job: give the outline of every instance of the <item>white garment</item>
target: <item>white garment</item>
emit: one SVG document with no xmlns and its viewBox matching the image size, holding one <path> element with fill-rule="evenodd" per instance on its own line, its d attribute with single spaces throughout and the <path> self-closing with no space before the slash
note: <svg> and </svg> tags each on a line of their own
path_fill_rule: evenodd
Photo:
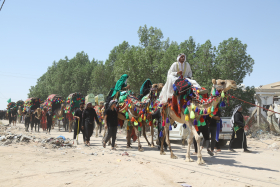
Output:
<svg viewBox="0 0 280 187">
<path fill-rule="evenodd" d="M 200 89 L 201 87 L 196 81 L 188 78 L 188 77 L 192 77 L 192 72 L 190 66 L 188 62 L 184 62 L 182 65 L 180 62 L 174 62 L 171 66 L 168 72 L 167 77 L 167 81 L 162 90 L 159 97 L 160 101 L 160 104 L 164 104 L 167 103 L 167 102 L 170 97 L 171 99 L 174 92 L 173 87 L 173 85 L 175 82 L 179 77 L 180 76 L 176 73 L 179 71 L 182 71 L 183 73 L 183 77 L 188 79 L 188 80 L 192 85 L 192 86 L 196 87 Z M 186 70 L 184 74 L 184 69 L 186 65 Z M 178 66 L 179 64 L 179 68 L 178 70 Z M 179 58 L 176 59 L 179 60 Z"/>
</svg>

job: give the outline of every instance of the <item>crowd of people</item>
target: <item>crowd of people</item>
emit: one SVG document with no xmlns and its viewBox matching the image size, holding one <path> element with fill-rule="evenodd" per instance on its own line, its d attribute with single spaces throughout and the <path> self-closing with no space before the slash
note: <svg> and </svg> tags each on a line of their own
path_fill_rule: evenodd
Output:
<svg viewBox="0 0 280 187">
<path fill-rule="evenodd" d="M 112 149 L 116 149 L 115 144 L 118 122 L 118 111 L 117 109 L 118 99 L 120 95 L 120 91 L 129 89 L 130 87 L 127 83 L 128 75 L 124 74 L 117 82 L 115 86 L 107 96 L 105 106 L 103 102 L 100 103 L 99 110 L 102 111 L 102 120 L 97 114 L 92 103 L 86 103 L 81 102 L 78 109 L 75 109 L 73 119 L 75 119 L 73 140 L 75 140 L 80 132 L 82 132 L 85 146 L 90 146 L 90 137 L 92 136 L 95 123 L 97 124 L 96 128 L 100 127 L 100 131 L 101 133 L 102 123 L 104 120 L 104 126 L 107 131 L 106 135 L 102 141 L 103 147 L 106 147 L 106 143 L 112 138 Z M 198 89 L 200 94 L 204 94 L 208 91 L 199 85 L 195 80 L 191 79 L 192 73 L 190 65 L 186 60 L 185 54 L 178 54 L 177 61 L 173 63 L 168 72 L 167 81 L 162 90 L 159 96 L 160 103 L 163 104 L 167 102 L 173 95 L 173 87 L 174 83 L 179 77 L 187 79 L 190 83 Z M 46 107 L 40 112 L 40 107 L 35 110 L 26 110 L 23 114 L 22 120 L 25 124 L 25 130 L 29 132 L 29 124 L 32 132 L 35 124 L 35 132 L 37 127 L 41 126 L 46 133 L 50 133 L 53 125 L 53 114 L 50 107 L 48 110 Z M 219 151 L 221 151 L 217 138 L 216 139 L 217 134 L 221 129 L 221 114 L 220 110 L 213 116 L 206 118 L 206 126 L 201 126 L 196 129 L 199 135 L 201 132 L 206 143 L 207 152 L 212 156 L 215 148 Z M 234 111 L 231 121 L 233 126 L 233 130 L 232 139 L 229 146 L 229 151 L 234 151 L 234 148 L 243 148 L 245 152 L 250 152 L 247 148 L 246 136 L 244 130 L 244 123 L 242 113 L 242 107 L 238 106 Z M 17 117 L 17 109 L 13 109 L 8 111 L 9 124 L 13 123 L 15 126 Z M 195 155 L 198 149 L 196 141 L 194 140 Z M 2 120 L 6 114 L 1 110 L 0 117 Z"/>
</svg>

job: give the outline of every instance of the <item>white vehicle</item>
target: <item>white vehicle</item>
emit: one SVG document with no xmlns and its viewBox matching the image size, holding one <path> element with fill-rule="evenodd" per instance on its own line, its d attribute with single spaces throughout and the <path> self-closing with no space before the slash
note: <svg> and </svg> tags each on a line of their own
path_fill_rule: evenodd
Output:
<svg viewBox="0 0 280 187">
<path fill-rule="evenodd" d="M 219 136 L 219 140 L 220 146 L 223 146 L 227 144 L 227 142 L 231 140 L 232 132 L 232 126 L 230 122 L 231 117 L 221 117 L 222 121 L 223 129 L 222 127 L 222 132 L 220 132 Z M 188 127 L 184 128 L 182 123 L 175 122 L 177 123 L 177 127 L 175 129 L 172 125 L 172 129 L 173 130 L 169 131 L 169 136 L 170 140 L 178 140 L 187 139 L 190 132 Z M 201 135 L 202 137 L 202 134 Z"/>
<path fill-rule="evenodd" d="M 175 129 L 173 125 L 172 127 L 172 130 L 169 131 L 169 139 L 172 140 L 178 140 L 187 139 L 188 136 L 190 132 L 188 127 L 186 125 L 186 128 L 184 128 L 182 123 L 175 122 L 177 123 L 177 127 Z"/>
<path fill-rule="evenodd" d="M 222 132 L 220 132 L 219 137 L 219 142 L 220 146 L 223 146 L 227 144 L 228 143 L 226 142 L 231 140 L 232 133 L 233 129 L 232 131 L 232 126 L 230 121 L 231 117 L 221 117 L 222 121 L 223 129 L 222 127 Z"/>
</svg>

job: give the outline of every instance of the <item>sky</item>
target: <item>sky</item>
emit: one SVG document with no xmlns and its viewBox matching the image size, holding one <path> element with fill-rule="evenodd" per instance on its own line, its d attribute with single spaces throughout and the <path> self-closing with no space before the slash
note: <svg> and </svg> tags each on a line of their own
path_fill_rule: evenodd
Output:
<svg viewBox="0 0 280 187">
<path fill-rule="evenodd" d="M 9 98 L 15 102 L 21 99 L 26 100 L 30 87 L 36 85 L 37 80 L 53 62 L 65 57 L 72 58 L 79 52 L 83 51 L 89 55 L 90 60 L 94 59 L 105 61 L 113 48 L 126 40 L 131 45 L 138 45 L 139 41 L 137 33 L 139 27 L 144 25 L 156 27 L 161 29 L 165 40 L 168 36 L 171 40 L 180 43 L 192 36 L 196 43 L 204 44 L 209 39 L 215 47 L 221 42 L 231 37 L 236 38 L 248 45 L 247 52 L 255 61 L 253 72 L 244 79 L 244 85 L 249 86 L 260 86 L 280 81 L 280 47 L 280 0 L 265 1 L 261 0 L 236 0 L 228 1 L 202 0 L 198 1 L 188 0 L 100 0 L 81 0 L 77 1 L 61 0 L 36 1 L 32 0 L 6 0 L 0 13 L 0 110 L 5 109 Z M 1 5 L 4 0 L 0 0 Z"/>
</svg>

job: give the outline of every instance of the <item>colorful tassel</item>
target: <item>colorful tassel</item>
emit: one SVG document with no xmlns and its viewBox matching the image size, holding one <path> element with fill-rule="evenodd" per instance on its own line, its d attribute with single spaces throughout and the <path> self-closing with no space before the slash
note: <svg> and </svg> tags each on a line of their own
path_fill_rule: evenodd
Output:
<svg viewBox="0 0 280 187">
<path fill-rule="evenodd" d="M 205 114 L 207 114 L 207 110 L 205 108 L 204 113 Z"/>
<path fill-rule="evenodd" d="M 211 108 L 209 106 L 207 113 L 210 114 L 211 112 Z"/>
<path fill-rule="evenodd" d="M 221 104 L 222 107 L 225 107 L 226 106 L 224 101 L 222 101 Z"/>
<path fill-rule="evenodd" d="M 134 110 L 136 113 L 137 110 L 135 106 Z"/>
<path fill-rule="evenodd" d="M 186 115 L 185 117 L 185 121 L 189 121 L 189 115 Z"/>
<path fill-rule="evenodd" d="M 204 119 L 202 115 L 200 118 L 200 122 L 204 122 Z"/>
<path fill-rule="evenodd" d="M 190 99 L 187 103 L 187 106 L 190 106 L 191 102 Z"/>
<path fill-rule="evenodd" d="M 172 130 L 172 127 L 170 123 L 169 128 L 169 130 Z"/>
<path fill-rule="evenodd" d="M 140 116 L 138 119 L 138 122 L 142 122 L 142 118 Z"/>
<path fill-rule="evenodd" d="M 183 128 L 186 129 L 186 124 L 183 124 Z"/>
<path fill-rule="evenodd" d="M 191 111 L 190 115 L 190 119 L 194 119 L 195 117 L 195 115 L 193 111 Z"/>
<path fill-rule="evenodd" d="M 193 103 L 191 107 L 192 109 L 193 111 L 195 109 L 195 105 Z"/>
<path fill-rule="evenodd" d="M 199 113 L 201 115 L 203 115 L 203 109 L 201 109 Z"/>
<path fill-rule="evenodd" d="M 221 96 L 223 99 L 225 96 L 224 91 L 222 91 Z"/>
<path fill-rule="evenodd" d="M 195 118 L 193 124 L 196 125 L 198 124 L 196 123 L 198 123 L 196 119 Z"/>
<path fill-rule="evenodd" d="M 215 95 L 218 96 L 219 96 L 219 92 L 220 91 L 216 90 Z"/>
<path fill-rule="evenodd" d="M 141 127 L 139 125 L 138 127 L 138 131 L 141 131 Z"/>
<path fill-rule="evenodd" d="M 128 126 L 131 126 L 131 124 L 129 120 L 128 122 Z"/>
<path fill-rule="evenodd" d="M 197 114 L 198 110 L 198 107 L 196 107 L 195 111 Z"/>
<path fill-rule="evenodd" d="M 134 122 L 135 120 L 135 118 L 133 116 L 131 119 L 131 122 Z"/>
<path fill-rule="evenodd" d="M 186 106 L 184 113 L 185 114 L 189 114 L 188 106 L 187 108 Z"/>
<path fill-rule="evenodd" d="M 183 110 L 184 109 L 187 107 L 185 103 L 183 106 Z"/>
<path fill-rule="evenodd" d="M 211 112 L 213 113 L 215 109 L 214 110 L 214 106 L 211 107 Z"/>
<path fill-rule="evenodd" d="M 159 137 L 163 137 L 163 133 L 164 132 L 160 131 Z"/>
<path fill-rule="evenodd" d="M 202 117 L 205 119 L 208 117 L 205 115 Z"/>
<path fill-rule="evenodd" d="M 162 127 L 165 127 L 165 121 L 162 122 Z"/>
<path fill-rule="evenodd" d="M 170 123 L 168 116 L 166 119 L 166 123 Z"/>
<path fill-rule="evenodd" d="M 134 121 L 134 125 L 137 126 L 138 124 L 138 122 L 136 121 Z"/>
<path fill-rule="evenodd" d="M 149 126 L 152 126 L 152 121 L 149 121 Z"/>
<path fill-rule="evenodd" d="M 216 96 L 216 89 L 214 88 L 213 87 L 212 96 Z"/>
</svg>

